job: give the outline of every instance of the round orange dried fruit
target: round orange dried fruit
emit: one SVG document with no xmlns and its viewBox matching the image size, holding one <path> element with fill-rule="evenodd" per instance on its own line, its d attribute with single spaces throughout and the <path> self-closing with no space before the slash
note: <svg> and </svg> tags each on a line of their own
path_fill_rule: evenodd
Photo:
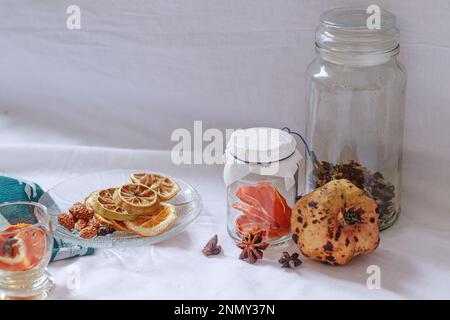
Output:
<svg viewBox="0 0 450 320">
<path fill-rule="evenodd" d="M 116 188 L 109 188 L 92 193 L 86 200 L 86 203 L 91 206 L 96 214 L 108 219 L 121 220 L 119 221 L 128 220 L 133 220 L 136 216 L 131 214 L 127 211 L 119 206 L 113 198 Z"/>
<path fill-rule="evenodd" d="M 152 189 L 142 184 L 137 184 L 133 183 L 131 184 L 127 184 L 122 186 L 114 192 L 113 201 L 121 208 L 131 214 L 136 215 L 151 215 L 157 213 L 159 210 L 159 201 L 157 193 Z"/>
<path fill-rule="evenodd" d="M 171 199 L 177 195 L 180 190 L 180 188 L 176 182 L 172 178 L 158 174 L 152 173 L 138 173 L 130 175 L 131 180 L 135 183 L 137 183 L 145 185 L 156 191 L 160 200 L 163 201 L 167 201 Z"/>
<path fill-rule="evenodd" d="M 169 204 L 161 204 L 161 209 L 157 214 L 150 216 L 143 216 L 131 221 L 124 221 L 124 223 L 129 230 L 143 237 L 149 237 L 158 235 L 164 232 L 171 227 L 178 217 L 178 214 L 174 206 Z"/>
<path fill-rule="evenodd" d="M 28 270 L 34 267 L 41 262 L 45 255 L 47 246 L 47 240 L 45 232 L 38 227 L 33 226 L 29 224 L 18 224 L 9 227 L 2 231 L 7 232 L 12 232 L 17 231 L 17 233 L 5 239 L 0 239 L 1 248 L 0 253 L 0 268 L 5 270 L 14 271 L 23 271 Z M 11 247 L 5 250 L 6 245 Z"/>
</svg>

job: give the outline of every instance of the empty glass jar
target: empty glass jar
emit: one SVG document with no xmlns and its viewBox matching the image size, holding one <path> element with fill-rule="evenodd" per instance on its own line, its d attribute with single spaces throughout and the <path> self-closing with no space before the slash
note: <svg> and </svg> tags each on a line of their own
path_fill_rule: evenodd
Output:
<svg viewBox="0 0 450 320">
<path fill-rule="evenodd" d="M 398 32 L 395 16 L 387 11 L 381 10 L 381 29 L 368 29 L 366 8 L 343 8 L 327 11 L 321 16 L 319 25 L 316 31 L 316 47 L 318 54 L 307 70 L 308 87 L 307 92 L 308 114 L 306 118 L 306 135 L 312 151 L 307 163 L 306 178 L 307 192 L 321 186 L 332 179 L 346 178 L 362 189 L 377 202 L 378 208 L 380 229 L 387 228 L 395 222 L 400 210 L 400 180 L 406 77 L 405 68 L 396 60 L 399 52 Z"/>
</svg>

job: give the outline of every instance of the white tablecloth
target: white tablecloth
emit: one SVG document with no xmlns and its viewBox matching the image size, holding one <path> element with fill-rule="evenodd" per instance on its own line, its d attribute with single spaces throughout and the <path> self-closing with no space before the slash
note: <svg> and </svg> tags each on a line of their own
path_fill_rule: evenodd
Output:
<svg viewBox="0 0 450 320">
<path fill-rule="evenodd" d="M 359 257 L 347 266 L 338 267 L 326 266 L 303 257 L 303 265 L 295 270 L 282 269 L 277 262 L 283 250 L 295 251 L 295 245 L 291 242 L 283 246 L 270 248 L 266 251 L 264 261 L 255 265 L 250 265 L 238 259 L 239 251 L 227 234 L 225 223 L 226 219 L 225 190 L 220 166 L 176 166 L 171 163 L 169 153 L 165 151 L 145 151 L 101 148 L 24 145 L 18 146 L 0 146 L 0 171 L 36 181 L 46 189 L 65 179 L 82 173 L 121 168 L 145 168 L 162 171 L 189 181 L 195 186 L 203 197 L 204 209 L 196 223 L 177 237 L 156 245 L 136 248 L 98 250 L 94 256 L 78 258 L 52 263 L 49 268 L 55 279 L 57 287 L 51 298 L 58 299 L 147 299 L 172 298 L 187 299 L 244 298 L 248 299 L 267 298 L 281 299 L 342 298 L 380 299 L 387 298 L 450 298 L 450 239 L 449 235 L 450 223 L 447 207 L 441 203 L 429 203 L 416 195 L 405 192 L 403 199 L 403 212 L 395 225 L 381 234 L 381 243 L 375 254 Z M 206 242 L 217 233 L 224 250 L 223 255 L 207 258 L 202 255 L 201 250 Z M 366 282 L 368 275 L 366 271 L 369 265 L 378 265 L 381 269 L 381 289 L 367 289 Z M 75 290 L 72 282 L 75 269 L 80 271 L 80 285 Z"/>
</svg>

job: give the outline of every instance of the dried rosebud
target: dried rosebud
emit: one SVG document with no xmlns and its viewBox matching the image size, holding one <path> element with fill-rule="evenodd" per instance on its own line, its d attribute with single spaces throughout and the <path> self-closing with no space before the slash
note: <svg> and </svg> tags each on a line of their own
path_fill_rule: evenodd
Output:
<svg viewBox="0 0 450 320">
<path fill-rule="evenodd" d="M 89 226 L 87 227 L 86 227 L 79 232 L 80 237 L 85 239 L 92 238 L 97 236 L 97 229 L 93 227 Z"/>
<path fill-rule="evenodd" d="M 91 226 L 97 229 L 98 229 L 102 226 L 100 222 L 94 217 L 88 221 L 88 226 Z"/>
<path fill-rule="evenodd" d="M 58 222 L 61 225 L 70 230 L 72 230 L 74 227 L 75 223 L 73 217 L 69 212 L 69 214 L 65 213 L 62 213 L 57 216 Z"/>
<path fill-rule="evenodd" d="M 79 219 L 75 224 L 75 228 L 77 231 L 81 231 L 83 229 L 88 226 L 88 222 L 84 219 Z"/>
<path fill-rule="evenodd" d="M 69 209 L 69 213 L 71 213 L 75 219 L 82 219 L 89 220 L 93 217 L 94 211 L 90 208 L 89 208 L 84 204 L 80 203 L 76 203 Z"/>
</svg>

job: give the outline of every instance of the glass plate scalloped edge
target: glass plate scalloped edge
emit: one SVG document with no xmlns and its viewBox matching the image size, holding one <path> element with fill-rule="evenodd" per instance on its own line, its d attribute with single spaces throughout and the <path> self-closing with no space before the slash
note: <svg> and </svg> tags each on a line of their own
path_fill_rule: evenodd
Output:
<svg viewBox="0 0 450 320">
<path fill-rule="evenodd" d="M 130 182 L 129 175 L 132 173 L 145 172 L 149 172 L 167 175 L 157 171 L 127 169 L 96 172 L 82 175 L 64 181 L 58 184 L 46 192 L 41 198 L 39 202 L 47 207 L 52 220 L 53 229 L 55 237 L 66 242 L 86 247 L 99 248 L 126 247 L 140 246 L 158 243 L 174 237 L 179 234 L 196 221 L 200 214 L 202 209 L 202 202 L 199 193 L 189 184 L 182 180 L 169 175 L 179 184 L 181 190 L 178 195 L 167 202 L 176 206 L 179 216 L 170 229 L 159 235 L 151 237 L 142 237 L 126 232 L 117 231 L 112 234 L 105 236 L 101 236 L 89 239 L 80 238 L 77 232 L 71 231 L 60 225 L 57 221 L 57 215 L 61 212 L 67 212 L 70 207 L 76 202 L 82 202 L 92 192 L 104 188 L 117 186 Z"/>
</svg>

